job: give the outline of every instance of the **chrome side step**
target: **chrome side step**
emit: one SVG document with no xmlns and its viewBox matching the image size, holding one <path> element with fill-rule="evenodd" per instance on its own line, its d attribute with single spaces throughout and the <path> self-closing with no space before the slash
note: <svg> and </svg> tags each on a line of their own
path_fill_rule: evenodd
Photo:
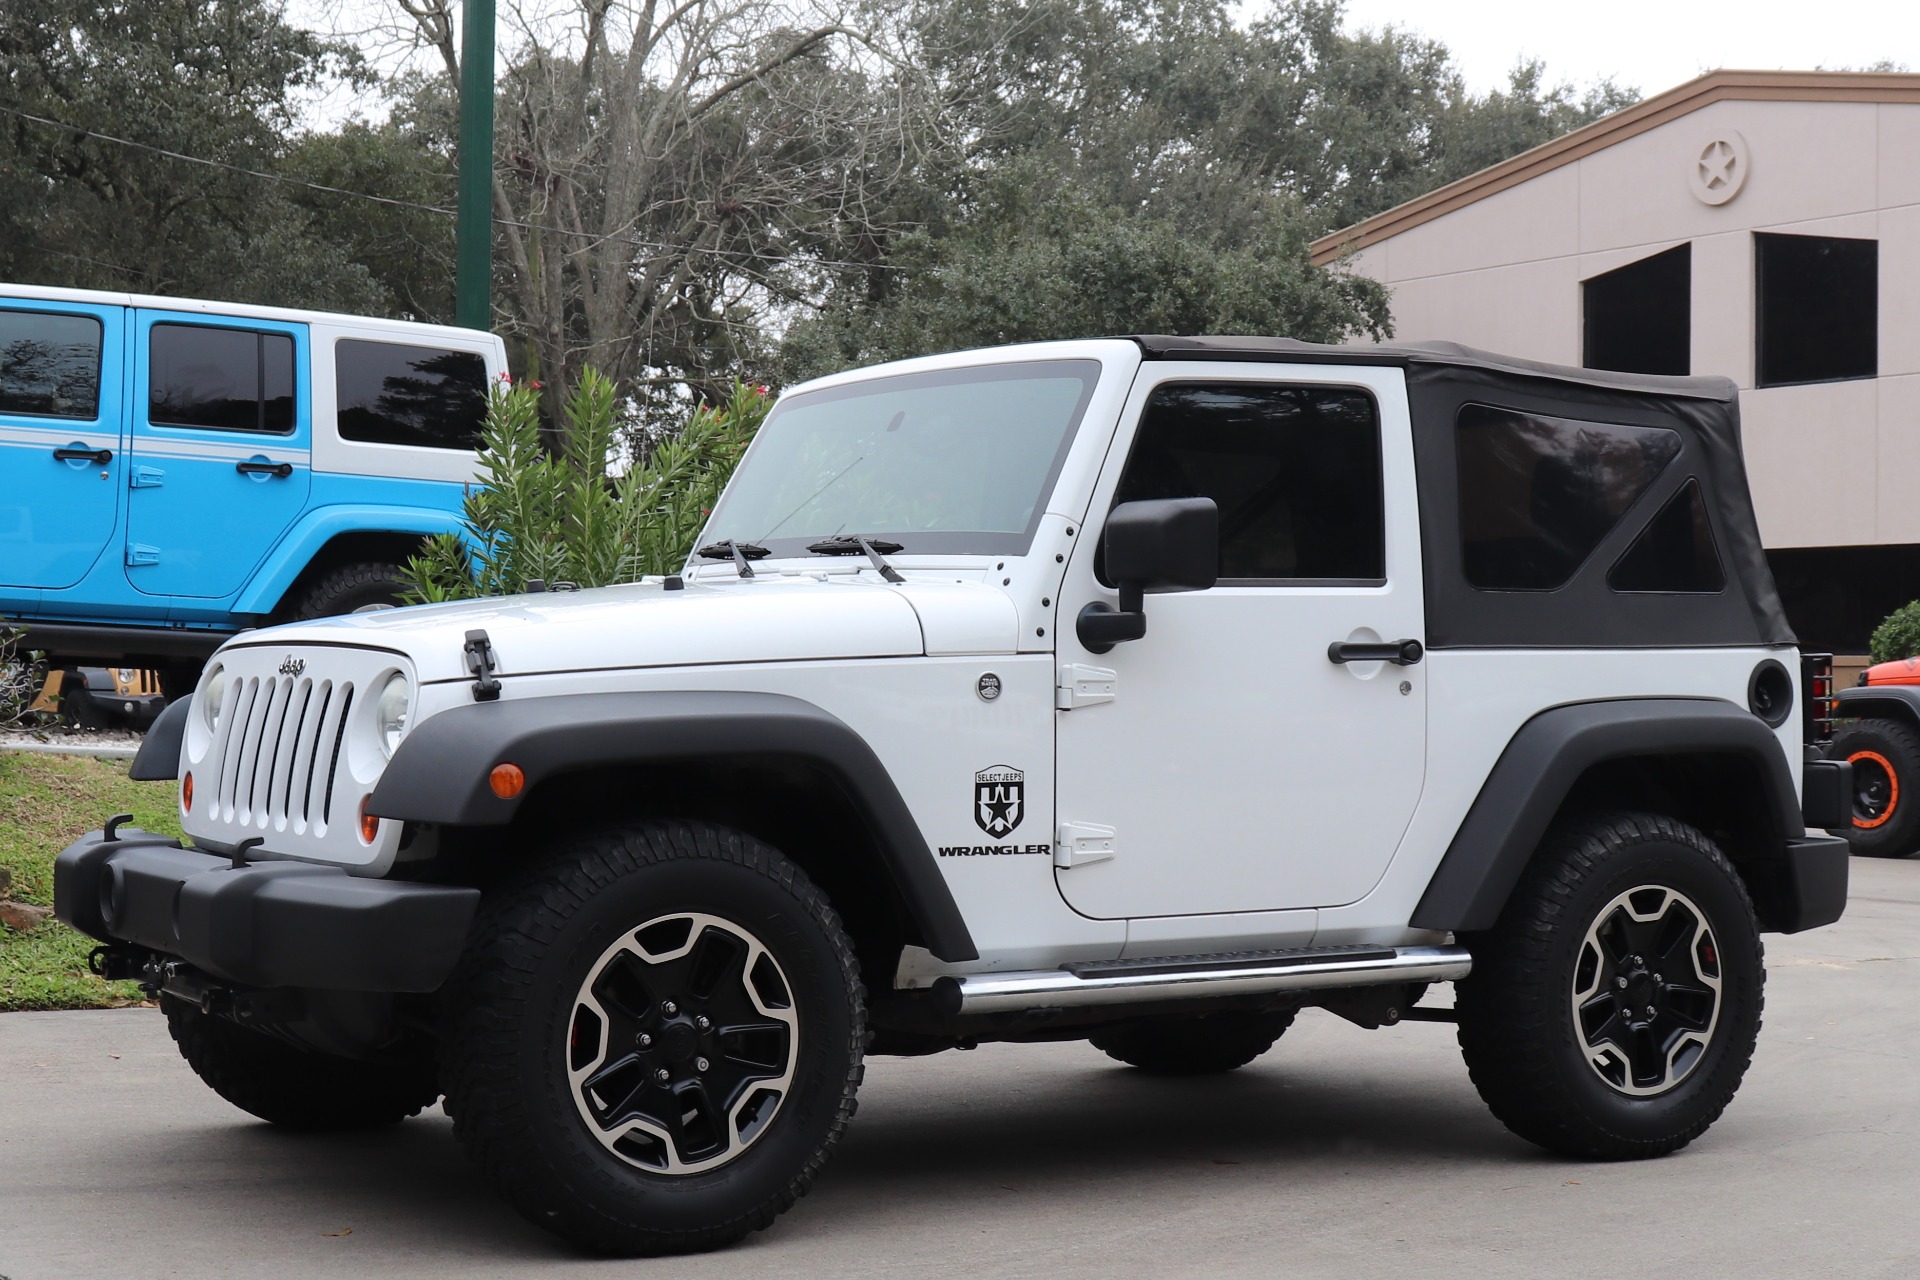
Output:
<svg viewBox="0 0 1920 1280">
<path fill-rule="evenodd" d="M 1027 971 L 939 978 L 931 987 L 935 1002 L 947 1015 L 987 1013 L 1364 986 L 1460 980 L 1470 972 L 1472 959 L 1464 946 L 1433 947 L 1349 947 L 1295 951 L 1182 957 L 1072 965 L 1053 970 Z"/>
</svg>

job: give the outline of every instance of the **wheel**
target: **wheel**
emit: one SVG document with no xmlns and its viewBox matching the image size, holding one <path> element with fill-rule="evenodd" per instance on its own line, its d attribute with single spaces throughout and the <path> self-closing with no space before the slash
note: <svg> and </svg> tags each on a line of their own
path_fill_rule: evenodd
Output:
<svg viewBox="0 0 1920 1280">
<path fill-rule="evenodd" d="M 1612 813 L 1561 826 L 1544 840 L 1490 932 L 1468 938 L 1474 969 L 1457 987 L 1458 1039 L 1475 1086 L 1498 1119 L 1522 1138 L 1559 1153 L 1599 1159 L 1641 1158 L 1676 1151 L 1708 1129 L 1730 1102 L 1751 1059 L 1760 1024 L 1764 973 L 1757 921 L 1745 886 L 1719 849 L 1701 832 L 1670 817 Z"/>
<path fill-rule="evenodd" d="M 388 563 L 368 562 L 348 565 L 330 571 L 306 586 L 284 609 L 280 621 L 300 621 L 393 607 L 402 603 L 405 590 L 401 567 Z"/>
<path fill-rule="evenodd" d="M 1906 857 L 1920 849 L 1920 777 L 1920 734 L 1900 722 L 1869 717 L 1848 725 L 1835 734 L 1827 756 L 1851 762 L 1854 791 L 1851 827 L 1839 830 L 1856 854 L 1881 857 Z"/>
<path fill-rule="evenodd" d="M 1267 1051 L 1294 1021 L 1295 1009 L 1267 1012 L 1231 1012 L 1208 1015 L 1143 1019 L 1090 1035 L 1090 1043 L 1114 1059 L 1152 1074 L 1167 1075 L 1215 1074 L 1240 1068 Z"/>
<path fill-rule="evenodd" d="M 803 872 L 774 849 L 738 832 L 705 823 L 648 823 L 578 837 L 524 877 L 489 895 L 448 999 L 441 1058 L 456 1132 L 509 1203 L 533 1222 L 584 1247 L 615 1254 L 683 1252 L 717 1247 L 768 1225 L 808 1189 L 853 1115 L 866 1038 L 864 995 L 850 942 L 828 900 Z"/>
<path fill-rule="evenodd" d="M 429 1062 L 413 1066 L 366 1063 L 301 1049 L 163 995 L 161 1001 L 169 1031 L 188 1064 L 217 1094 L 240 1109 L 278 1126 L 305 1131 L 341 1131 L 387 1126 L 411 1117 L 438 1099 L 439 1091 Z"/>
<path fill-rule="evenodd" d="M 66 687 L 61 699 L 61 711 L 63 719 L 78 728 L 85 730 L 102 730 L 110 728 L 108 715 L 86 684 L 85 677 L 76 673 L 69 675 Z"/>
</svg>

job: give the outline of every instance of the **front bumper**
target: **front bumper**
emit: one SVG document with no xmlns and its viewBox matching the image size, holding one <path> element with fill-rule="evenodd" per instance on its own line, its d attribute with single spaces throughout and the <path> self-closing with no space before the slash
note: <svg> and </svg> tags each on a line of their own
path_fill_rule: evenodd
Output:
<svg viewBox="0 0 1920 1280">
<path fill-rule="evenodd" d="M 1785 918 L 1777 923 L 1778 932 L 1794 933 L 1833 923 L 1842 915 L 1847 902 L 1850 849 L 1845 840 L 1829 835 L 1810 835 L 1786 841 L 1786 901 L 1782 905 Z"/>
<path fill-rule="evenodd" d="M 481 896 L 478 889 L 396 882 L 351 876 L 339 868 L 269 860 L 236 867 L 229 859 L 183 848 L 174 840 L 126 827 L 112 837 L 92 831 L 60 853 L 55 866 L 55 915 L 102 942 L 130 943 L 184 961 L 206 973 L 241 986 L 388 992 L 430 992 L 441 986 L 457 964 Z"/>
</svg>

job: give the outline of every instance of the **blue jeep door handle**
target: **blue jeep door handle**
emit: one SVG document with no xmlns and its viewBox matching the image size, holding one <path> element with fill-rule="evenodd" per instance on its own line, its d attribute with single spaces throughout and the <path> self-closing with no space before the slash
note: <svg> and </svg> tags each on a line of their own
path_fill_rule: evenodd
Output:
<svg viewBox="0 0 1920 1280">
<path fill-rule="evenodd" d="M 63 447 L 54 449 L 52 456 L 57 461 L 89 461 L 97 465 L 106 465 L 112 460 L 113 454 L 109 449 L 91 449 L 80 447 Z"/>
<path fill-rule="evenodd" d="M 247 475 L 263 475 L 284 478 L 291 477 L 294 468 L 290 463 L 282 462 L 278 463 L 249 461 L 242 461 L 236 464 L 236 469 L 239 473 Z"/>
</svg>

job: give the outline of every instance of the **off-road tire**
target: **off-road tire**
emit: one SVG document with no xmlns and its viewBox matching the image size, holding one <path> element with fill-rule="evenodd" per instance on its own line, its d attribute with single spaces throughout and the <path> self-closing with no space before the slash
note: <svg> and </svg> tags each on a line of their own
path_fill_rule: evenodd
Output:
<svg viewBox="0 0 1920 1280">
<path fill-rule="evenodd" d="M 1181 1076 L 1223 1073 L 1244 1066 L 1267 1051 L 1292 1024 L 1296 1010 L 1265 1012 L 1228 1012 L 1210 1015 L 1140 1019 L 1089 1036 L 1090 1044 L 1120 1062 L 1155 1075 Z"/>
<path fill-rule="evenodd" d="M 642 1255 L 714 1249 L 767 1226 L 809 1189 L 853 1116 L 867 1039 L 865 997 L 851 943 L 827 898 L 800 869 L 773 848 L 736 831 L 708 823 L 648 821 L 573 837 L 528 872 L 490 892 L 473 927 L 469 949 L 446 995 L 441 1060 L 456 1134 L 503 1197 L 530 1221 L 582 1247 L 609 1254 Z M 718 1167 L 692 1172 L 658 1172 L 625 1161 L 594 1135 L 568 1075 L 579 1038 L 577 1000 L 616 948 L 643 938 L 648 922 L 698 912 L 750 933 L 781 968 L 798 1028 L 788 1043 L 793 1083 L 756 1137 Z M 610 1026 L 603 1033 L 609 1060 L 614 1036 Z"/>
<path fill-rule="evenodd" d="M 104 730 L 110 727 L 109 716 L 86 683 L 84 676 L 76 674 L 69 677 L 61 697 L 60 710 L 62 719 L 77 728 L 90 731 Z"/>
<path fill-rule="evenodd" d="M 1545 837 L 1491 930 L 1464 938 L 1473 955 L 1473 972 L 1457 986 L 1458 1039 L 1473 1082 L 1490 1109 L 1516 1135 L 1557 1153 L 1593 1159 L 1631 1159 L 1662 1155 L 1683 1147 L 1713 1125 L 1733 1097 L 1752 1058 L 1763 1005 L 1764 964 L 1754 908 L 1742 880 L 1712 840 L 1692 826 L 1664 816 L 1640 813 L 1608 813 L 1562 824 Z M 1720 991 L 1716 1020 L 1690 1071 L 1657 1093 L 1633 1098 L 1609 1086 L 1588 1059 L 1573 1011 L 1576 975 L 1586 936 L 1612 901 L 1639 886 L 1665 887 L 1691 901 L 1712 931 Z"/>
<path fill-rule="evenodd" d="M 414 1116 L 440 1097 L 430 1062 L 410 1066 L 361 1062 L 296 1048 L 277 1039 L 200 1010 L 166 995 L 160 1000 L 172 1038 L 193 1071 L 223 1099 L 254 1116 L 284 1128 L 315 1132 L 343 1131 L 384 1127 Z"/>
<path fill-rule="evenodd" d="M 347 565 L 327 572 L 304 587 L 280 612 L 277 621 L 291 622 L 343 615 L 376 607 L 402 604 L 405 589 L 401 567 L 383 562 L 365 562 Z"/>
<path fill-rule="evenodd" d="M 1907 857 L 1920 850 L 1920 734 L 1901 722 L 1882 718 L 1865 718 L 1838 730 L 1827 752 L 1828 758 L 1853 761 L 1854 771 L 1853 824 L 1833 832 L 1844 837 L 1854 853 L 1873 857 Z"/>
</svg>

